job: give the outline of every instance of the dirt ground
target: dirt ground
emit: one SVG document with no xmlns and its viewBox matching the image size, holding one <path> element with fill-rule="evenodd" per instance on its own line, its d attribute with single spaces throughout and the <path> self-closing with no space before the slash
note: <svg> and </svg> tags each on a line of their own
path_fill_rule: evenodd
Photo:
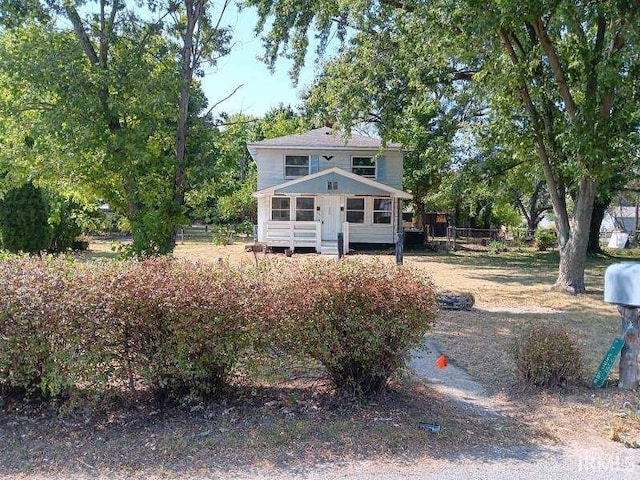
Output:
<svg viewBox="0 0 640 480">
<path fill-rule="evenodd" d="M 493 418 L 458 409 L 448 397 L 404 372 L 395 379 L 388 393 L 364 403 L 335 395 L 319 368 L 297 368 L 295 364 L 272 364 L 265 358 L 265 369 L 272 372 L 259 380 L 239 382 L 227 395 L 214 400 L 169 407 L 140 402 L 111 401 L 96 408 L 32 405 L 25 407 L 0 398 L 0 478 L 192 478 L 214 476 L 229 477 L 270 467 L 297 477 L 314 465 L 374 459 L 404 463 L 419 459 L 477 460 L 534 458 L 544 445 L 572 445 L 586 449 L 596 444 L 620 449 L 640 441 L 640 395 L 615 389 L 615 369 L 609 387 L 595 390 L 588 383 L 618 330 L 619 318 L 616 308 L 603 302 L 603 273 L 611 259 L 592 260 L 588 266 L 588 295 L 572 296 L 550 291 L 557 267 L 557 254 L 525 251 L 493 255 L 478 252 L 447 254 L 406 253 L 405 262 L 425 271 L 440 289 L 472 292 L 477 302 L 471 311 L 441 311 L 436 326 L 427 337 L 437 343 L 455 365 L 465 370 L 485 388 L 489 399 L 503 414 Z M 559 324 L 568 328 L 582 344 L 585 356 L 584 384 L 566 389 L 546 390 L 524 388 L 516 381 L 508 349 L 515 332 L 532 322 Z M 177 247 L 175 256 L 206 261 L 255 262 L 266 255 L 245 253 L 242 243 L 221 248 L 206 244 L 185 244 Z M 109 244 L 94 244 L 82 259 L 113 257 Z M 436 436 L 418 427 L 421 421 L 441 424 L 443 430 Z M 378 255 L 393 265 L 392 255 L 384 252 Z M 295 254 L 289 261 L 304 261 L 305 255 Z"/>
</svg>

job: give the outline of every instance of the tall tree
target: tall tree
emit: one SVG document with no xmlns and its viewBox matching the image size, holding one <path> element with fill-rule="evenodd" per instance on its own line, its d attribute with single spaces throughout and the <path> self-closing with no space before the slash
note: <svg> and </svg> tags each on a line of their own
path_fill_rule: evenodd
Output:
<svg viewBox="0 0 640 480">
<path fill-rule="evenodd" d="M 6 161 L 15 171 L 15 163 L 23 162 L 25 168 L 46 176 L 48 170 L 60 172 L 59 178 L 92 186 L 91 191 L 129 219 L 134 239 L 133 250 L 140 254 L 159 254 L 171 251 L 174 245 L 173 232 L 183 221 L 183 200 L 190 163 L 189 138 L 198 114 L 206 105 L 201 96 L 194 103 L 189 99 L 198 89 L 197 77 L 203 73 L 203 61 L 215 62 L 217 56 L 228 53 L 229 31 L 211 20 L 215 4 L 206 1 L 178 3 L 147 2 L 143 5 L 125 0 L 98 0 L 94 3 L 70 0 L 34 2 L 52 19 L 44 22 L 26 20 L 23 27 L 9 16 L 1 19 L 8 27 L 2 35 L 0 56 L 5 60 L 0 68 L 0 83 L 10 94 L 0 100 L 0 115 L 7 117 L 12 125 L 4 131 L 3 143 L 11 143 L 13 156 Z M 31 155 L 22 159 L 16 155 L 20 147 L 26 131 L 33 146 Z M 37 9 L 17 9 L 24 18 Z"/>
<path fill-rule="evenodd" d="M 265 37 L 266 59 L 272 66 L 284 46 L 294 53 L 294 68 L 299 68 L 304 58 L 300 51 L 306 49 L 309 30 L 314 26 L 323 47 L 335 24 L 342 35 L 348 26 L 373 36 L 384 35 L 391 20 L 400 35 L 398 39 L 416 49 L 415 64 L 431 62 L 430 56 L 445 57 L 452 70 L 469 75 L 451 75 L 451 81 L 471 79 L 477 94 L 485 97 L 491 115 L 502 116 L 516 128 L 526 123 L 526 131 L 512 141 L 529 144 L 542 168 L 556 219 L 560 253 L 557 286 L 573 293 L 585 292 L 584 275 L 587 245 L 594 200 L 598 186 L 616 172 L 626 168 L 638 139 L 638 83 L 640 79 L 638 0 L 627 2 L 580 2 L 564 0 L 548 3 L 535 1 L 513 2 L 465 0 L 456 2 L 442 0 L 433 2 L 378 0 L 364 0 L 356 2 L 325 0 L 310 3 L 303 0 L 246 0 L 245 4 L 257 6 L 261 20 L 257 29 L 264 29 L 268 19 L 274 19 Z M 429 47 L 428 58 L 422 55 L 425 45 Z"/>
<path fill-rule="evenodd" d="M 212 17 L 212 3 L 207 0 L 184 0 L 183 7 L 180 11 L 181 15 L 176 17 L 175 30 L 182 41 L 180 64 L 180 95 L 178 107 L 178 113 L 175 154 L 173 207 L 177 211 L 183 208 L 185 197 L 185 157 L 187 149 L 187 138 L 190 118 L 189 101 L 191 92 L 194 87 L 194 76 L 198 74 L 204 62 L 215 63 L 217 55 L 226 55 L 229 51 L 228 44 L 230 39 L 228 30 L 220 27 L 224 13 L 230 4 L 230 0 L 223 0 L 216 22 Z M 174 237 L 171 242 L 176 242 Z"/>
<path fill-rule="evenodd" d="M 413 46 L 402 42 L 402 34 L 393 18 L 382 19 L 372 35 L 372 27 L 353 33 L 348 48 L 344 48 L 339 56 L 324 65 L 323 72 L 305 97 L 307 112 L 318 121 L 341 125 L 347 133 L 362 124 L 373 125 L 385 141 L 401 143 L 406 147 L 404 186 L 413 193 L 413 206 L 418 225 L 424 225 L 427 213 L 442 206 L 433 202 L 433 191 L 439 188 L 454 159 L 454 139 L 457 129 L 468 113 L 457 99 L 465 95 L 465 88 L 453 89 L 449 78 L 458 74 L 443 58 L 426 55 L 428 47 L 421 45 L 418 52 Z M 424 53 L 428 60 L 416 65 L 415 57 Z"/>
</svg>

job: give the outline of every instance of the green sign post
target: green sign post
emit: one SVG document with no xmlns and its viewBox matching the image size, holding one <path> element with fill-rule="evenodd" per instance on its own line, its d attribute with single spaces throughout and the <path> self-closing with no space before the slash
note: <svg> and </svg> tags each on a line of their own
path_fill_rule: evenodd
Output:
<svg viewBox="0 0 640 480">
<path fill-rule="evenodd" d="M 615 360 L 620 353 L 625 341 L 621 338 L 615 338 L 595 374 L 593 380 L 593 384 L 598 387 L 602 388 L 604 385 Z"/>
</svg>

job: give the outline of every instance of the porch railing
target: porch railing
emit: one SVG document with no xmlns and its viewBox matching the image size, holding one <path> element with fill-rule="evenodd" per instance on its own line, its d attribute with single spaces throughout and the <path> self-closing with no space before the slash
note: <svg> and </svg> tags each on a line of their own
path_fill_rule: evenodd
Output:
<svg viewBox="0 0 640 480">
<path fill-rule="evenodd" d="M 269 221 L 265 223 L 265 243 L 270 246 L 288 247 L 292 250 L 299 247 L 308 247 L 315 248 L 319 250 L 321 246 L 321 229 L 320 222 L 312 221 L 303 222 L 301 221 Z"/>
</svg>

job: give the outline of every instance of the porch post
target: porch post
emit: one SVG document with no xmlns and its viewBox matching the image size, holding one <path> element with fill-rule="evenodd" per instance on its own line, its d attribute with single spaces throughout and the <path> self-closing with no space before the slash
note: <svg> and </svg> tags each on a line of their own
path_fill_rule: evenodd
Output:
<svg viewBox="0 0 640 480">
<path fill-rule="evenodd" d="M 292 221 L 289 221 L 289 241 L 290 245 L 289 248 L 293 251 L 295 248 L 295 232 L 294 225 Z"/>
<path fill-rule="evenodd" d="M 349 246 L 350 240 L 349 236 L 350 232 L 349 231 L 349 224 L 346 220 L 342 225 L 344 241 L 345 251 L 347 254 L 349 251 Z"/>
<path fill-rule="evenodd" d="M 316 223 L 316 252 L 321 253 L 322 238 L 321 225 L 322 224 L 321 220 L 317 220 Z"/>
</svg>

